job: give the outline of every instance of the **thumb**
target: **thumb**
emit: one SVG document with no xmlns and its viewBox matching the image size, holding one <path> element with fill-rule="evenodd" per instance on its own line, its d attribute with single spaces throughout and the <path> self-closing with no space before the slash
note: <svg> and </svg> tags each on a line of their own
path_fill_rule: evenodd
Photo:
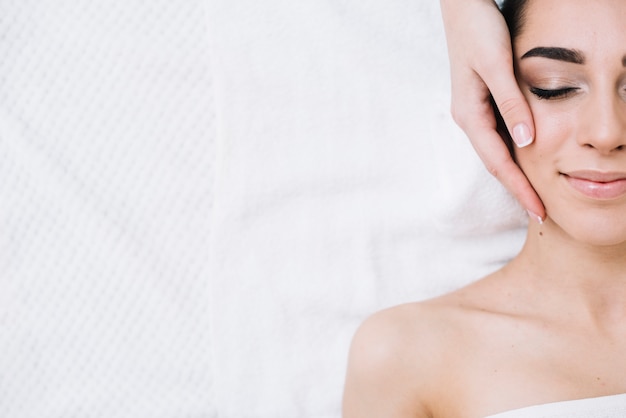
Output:
<svg viewBox="0 0 626 418">
<path fill-rule="evenodd" d="M 529 106 L 516 81 L 512 71 L 499 74 L 491 83 L 489 87 L 498 111 L 504 122 L 511 137 L 517 146 L 521 148 L 530 144 L 533 142 L 535 134 L 533 118 Z"/>
</svg>

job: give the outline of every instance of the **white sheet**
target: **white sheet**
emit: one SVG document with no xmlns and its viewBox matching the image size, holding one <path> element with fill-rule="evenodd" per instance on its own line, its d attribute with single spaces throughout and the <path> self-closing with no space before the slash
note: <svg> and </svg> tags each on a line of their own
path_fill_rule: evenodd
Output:
<svg viewBox="0 0 626 418">
<path fill-rule="evenodd" d="M 0 417 L 116 417 L 338 418 L 347 349 L 353 330 L 366 315 L 384 306 L 429 297 L 462 285 L 498 267 L 520 248 L 525 219 L 520 210 L 486 172 L 449 116 L 447 61 L 437 2 L 352 0 L 330 1 L 166 0 L 12 1 L 0 5 L 0 372 Z"/>
<path fill-rule="evenodd" d="M 219 170 L 216 198 L 212 253 L 214 326 L 214 365 L 218 411 L 226 417 L 338 417 L 346 354 L 353 329 L 369 313 L 392 304 L 429 297 L 451 289 L 491 271 L 516 252 L 521 241 L 522 212 L 486 172 L 450 119 L 447 57 L 437 2 L 396 1 L 299 1 L 275 0 L 270 2 L 217 0 L 210 2 L 214 73 L 217 89 Z"/>
<path fill-rule="evenodd" d="M 626 413 L 626 394 L 616 394 L 597 397 L 560 401 L 530 406 L 503 412 L 484 418 L 616 418 L 623 417 Z"/>
</svg>

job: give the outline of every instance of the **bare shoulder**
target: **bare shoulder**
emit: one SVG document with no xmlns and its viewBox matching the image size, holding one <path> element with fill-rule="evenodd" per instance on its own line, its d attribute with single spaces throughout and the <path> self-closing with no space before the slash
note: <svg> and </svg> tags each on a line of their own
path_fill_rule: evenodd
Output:
<svg viewBox="0 0 626 418">
<path fill-rule="evenodd" d="M 401 305 L 378 312 L 365 320 L 356 333 L 352 342 L 344 398 L 344 418 L 359 417 L 431 417 L 432 405 L 437 397 L 436 390 L 446 383 L 441 381 L 444 362 L 451 361 L 448 352 L 454 345 L 454 334 L 449 327 L 454 326 L 453 311 L 444 299 Z"/>
<path fill-rule="evenodd" d="M 355 334 L 351 347 L 344 396 L 344 418 L 390 417 L 399 418 L 406 417 L 465 416 L 461 408 L 468 403 L 460 397 L 467 392 L 466 385 L 477 380 L 476 364 L 487 364 L 502 329 L 499 324 L 507 322 L 500 309 L 501 301 L 492 280 L 481 280 L 464 288 L 431 300 L 401 305 L 378 312 L 365 320 Z"/>
<path fill-rule="evenodd" d="M 529 291 L 520 279 L 517 284 L 506 271 L 499 271 L 456 291 L 428 301 L 397 306 L 374 314 L 363 323 L 356 333 L 351 348 L 344 398 L 344 418 L 393 417 L 479 417 L 523 403 L 512 388 L 520 387 L 532 364 L 519 359 L 536 359 L 537 341 L 545 341 L 545 318 L 535 316 L 541 309 L 536 300 L 536 292 Z"/>
</svg>

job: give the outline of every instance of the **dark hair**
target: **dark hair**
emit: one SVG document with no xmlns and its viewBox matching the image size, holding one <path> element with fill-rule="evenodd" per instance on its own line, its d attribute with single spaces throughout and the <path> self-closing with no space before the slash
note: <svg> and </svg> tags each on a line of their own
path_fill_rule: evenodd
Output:
<svg viewBox="0 0 626 418">
<path fill-rule="evenodd" d="M 526 6 L 527 6 L 527 0 L 503 0 L 500 5 L 500 9 L 509 30 L 512 41 L 520 34 L 524 22 Z"/>
</svg>

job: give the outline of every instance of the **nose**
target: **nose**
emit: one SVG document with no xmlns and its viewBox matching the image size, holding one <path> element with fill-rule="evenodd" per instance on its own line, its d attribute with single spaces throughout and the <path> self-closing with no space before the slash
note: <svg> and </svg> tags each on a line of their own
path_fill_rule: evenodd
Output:
<svg viewBox="0 0 626 418">
<path fill-rule="evenodd" d="M 589 101 L 582 117 L 587 120 L 586 124 L 587 128 L 585 133 L 579 136 L 579 144 L 583 146 L 592 148 L 603 154 L 607 154 L 619 150 L 626 149 L 626 103 L 619 93 L 602 95 L 598 94 L 593 99 Z"/>
</svg>

